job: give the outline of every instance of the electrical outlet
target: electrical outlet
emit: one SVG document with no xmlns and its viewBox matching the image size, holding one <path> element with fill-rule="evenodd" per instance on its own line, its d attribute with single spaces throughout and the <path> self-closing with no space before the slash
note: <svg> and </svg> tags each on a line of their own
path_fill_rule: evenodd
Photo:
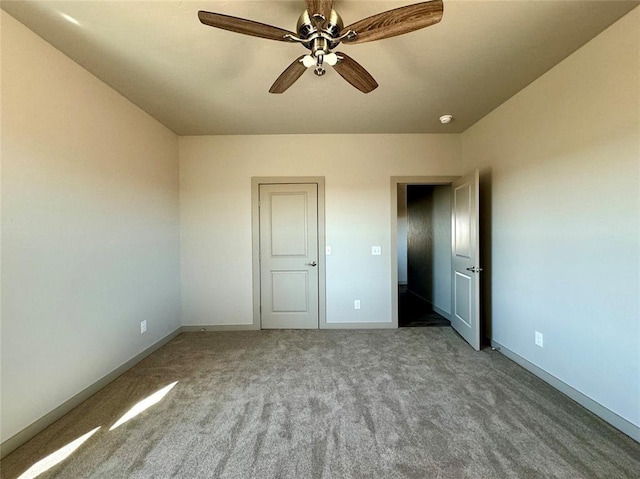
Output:
<svg viewBox="0 0 640 479">
<path fill-rule="evenodd" d="M 371 254 L 374 255 L 381 255 L 381 246 L 372 246 L 371 250 Z"/>
<path fill-rule="evenodd" d="M 535 331 L 535 344 L 540 347 L 543 348 L 544 346 L 543 347 L 544 338 L 542 333 L 537 331 Z"/>
<path fill-rule="evenodd" d="M 328 256 L 332 254 L 332 251 L 331 246 L 326 246 L 326 255 Z"/>
<path fill-rule="evenodd" d="M 354 303 L 354 309 L 359 310 L 361 306 L 360 304 L 360 300 L 355 300 Z"/>
<path fill-rule="evenodd" d="M 147 322 L 146 320 L 142 320 L 140 324 L 140 330 L 141 334 L 144 334 L 147 330 Z"/>
</svg>

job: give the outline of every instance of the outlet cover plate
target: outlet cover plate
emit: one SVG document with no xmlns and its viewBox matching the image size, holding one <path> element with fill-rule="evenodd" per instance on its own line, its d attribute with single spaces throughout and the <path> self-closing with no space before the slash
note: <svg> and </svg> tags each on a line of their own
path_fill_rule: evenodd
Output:
<svg viewBox="0 0 640 479">
<path fill-rule="evenodd" d="M 542 333 L 537 331 L 535 331 L 535 344 L 540 347 L 543 348 L 544 346 L 544 337 Z"/>
</svg>

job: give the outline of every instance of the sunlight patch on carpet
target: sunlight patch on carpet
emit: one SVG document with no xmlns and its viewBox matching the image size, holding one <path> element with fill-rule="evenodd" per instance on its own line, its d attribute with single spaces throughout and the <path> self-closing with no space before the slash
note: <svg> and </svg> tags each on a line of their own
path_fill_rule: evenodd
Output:
<svg viewBox="0 0 640 479">
<path fill-rule="evenodd" d="M 33 479 L 50 469 L 64 460 L 68 457 L 102 427 L 100 426 L 97 427 L 46 457 L 36 463 L 21 475 L 20 475 L 18 479 Z"/>
<path fill-rule="evenodd" d="M 154 393 L 136 404 L 115 423 L 108 431 L 112 431 L 121 425 L 137 416 L 150 407 L 161 401 L 178 382 L 177 380 Z"/>
</svg>

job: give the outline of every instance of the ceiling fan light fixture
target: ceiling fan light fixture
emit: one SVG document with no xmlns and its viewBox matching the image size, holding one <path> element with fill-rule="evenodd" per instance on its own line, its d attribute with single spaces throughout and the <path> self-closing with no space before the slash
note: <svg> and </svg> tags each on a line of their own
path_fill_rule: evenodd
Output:
<svg viewBox="0 0 640 479">
<path fill-rule="evenodd" d="M 439 120 L 442 124 L 446 124 L 450 123 L 453 119 L 453 116 L 449 114 L 444 115 L 440 116 Z"/>
<path fill-rule="evenodd" d="M 369 93 L 379 86 L 368 71 L 353 59 L 341 52 L 332 53 L 342 42 L 355 44 L 379 40 L 404 34 L 430 26 L 441 21 L 443 12 L 443 0 L 430 0 L 389 10 L 363 19 L 345 27 L 341 17 L 333 8 L 333 0 L 306 0 L 306 8 L 300 16 L 297 25 L 297 33 L 255 21 L 223 14 L 198 10 L 198 17 L 201 23 L 209 26 L 247 35 L 283 42 L 297 42 L 310 51 L 310 55 L 301 55 L 281 73 L 270 89 L 270 93 L 283 93 L 309 68 L 313 66 L 312 61 L 315 57 L 314 73 L 318 76 L 323 76 L 326 71 L 324 66 L 325 60 L 345 80 L 363 93 Z"/>
<path fill-rule="evenodd" d="M 338 58 L 336 54 L 334 53 L 329 53 L 325 55 L 324 56 L 324 62 L 328 63 L 329 65 L 333 66 L 338 62 Z"/>
</svg>

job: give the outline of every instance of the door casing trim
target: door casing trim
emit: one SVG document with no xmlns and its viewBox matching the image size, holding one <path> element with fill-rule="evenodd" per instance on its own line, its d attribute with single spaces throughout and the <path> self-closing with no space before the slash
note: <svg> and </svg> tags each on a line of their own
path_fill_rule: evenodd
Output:
<svg viewBox="0 0 640 479">
<path fill-rule="evenodd" d="M 318 190 L 318 296 L 318 325 L 320 329 L 327 329 L 326 314 L 326 264 L 325 247 L 326 243 L 325 228 L 325 177 L 251 177 L 252 242 L 252 282 L 253 304 L 253 329 L 261 329 L 260 268 L 259 189 L 260 185 L 273 184 L 293 184 L 312 183 L 317 184 Z"/>
</svg>

